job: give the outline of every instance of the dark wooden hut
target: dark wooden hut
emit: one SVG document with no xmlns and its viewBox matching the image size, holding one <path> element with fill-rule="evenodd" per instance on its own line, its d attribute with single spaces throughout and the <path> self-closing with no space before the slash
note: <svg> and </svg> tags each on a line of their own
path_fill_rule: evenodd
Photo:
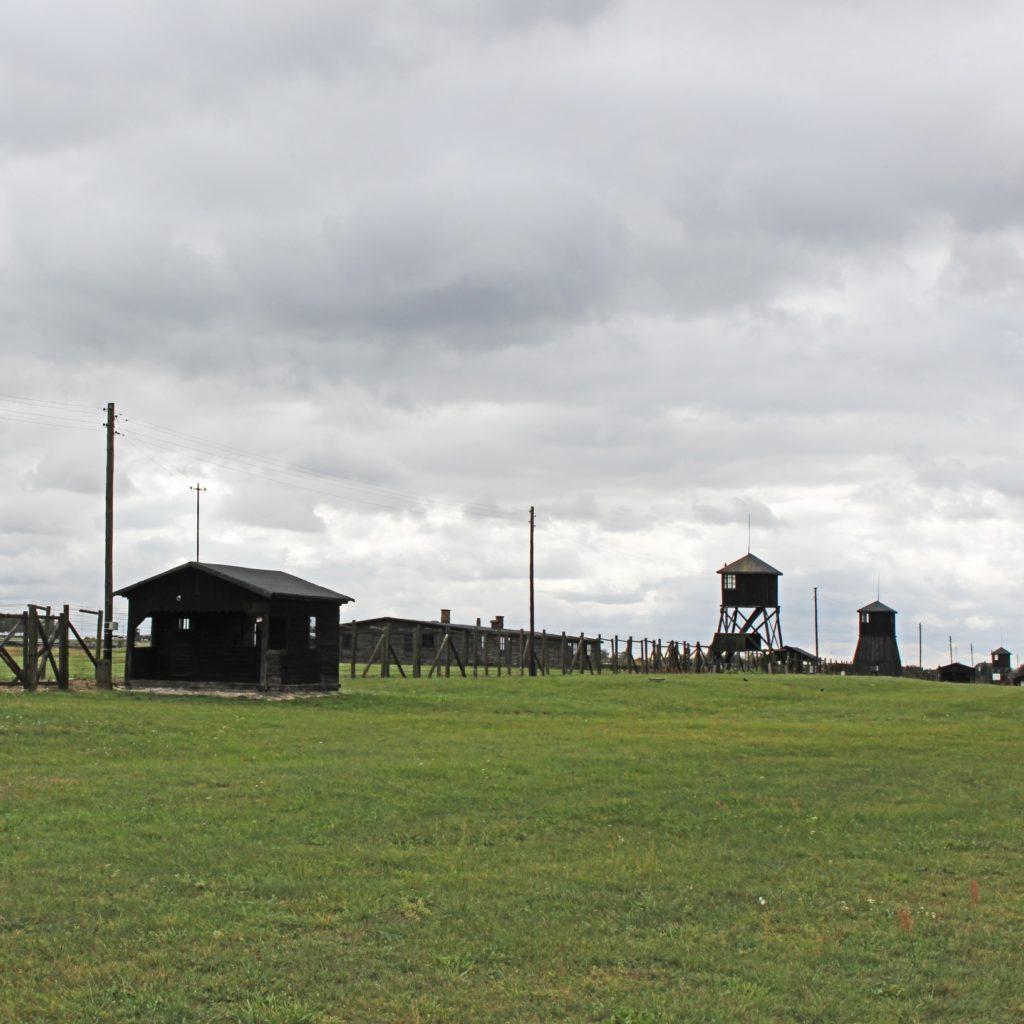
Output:
<svg viewBox="0 0 1024 1024">
<path fill-rule="evenodd" d="M 947 665 L 941 666 L 937 669 L 937 677 L 939 681 L 962 683 L 972 683 L 976 681 L 976 674 L 974 669 L 970 666 L 957 662 L 953 662 Z"/>
<path fill-rule="evenodd" d="M 339 607 L 353 599 L 282 571 L 190 562 L 116 591 L 129 600 L 125 678 L 128 687 L 169 685 L 193 688 L 230 688 L 272 691 L 339 689 Z M 151 620 L 149 648 L 136 646 L 136 634 L 146 619 Z"/>
<path fill-rule="evenodd" d="M 755 555 L 748 553 L 717 571 L 721 578 L 721 598 L 719 622 L 712 645 L 712 655 L 716 660 L 730 662 L 735 655 L 750 651 L 766 651 L 773 654 L 783 649 L 778 592 L 778 580 L 782 573 Z"/>
<path fill-rule="evenodd" d="M 853 662 L 853 673 L 860 675 L 900 676 L 903 671 L 896 633 L 896 611 L 877 600 L 858 610 L 859 624 L 859 635 Z"/>
</svg>

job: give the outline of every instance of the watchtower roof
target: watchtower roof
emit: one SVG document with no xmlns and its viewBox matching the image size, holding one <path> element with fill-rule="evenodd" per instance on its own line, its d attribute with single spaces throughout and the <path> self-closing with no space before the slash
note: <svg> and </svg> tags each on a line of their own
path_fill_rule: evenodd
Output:
<svg viewBox="0 0 1024 1024">
<path fill-rule="evenodd" d="M 993 654 L 997 654 L 1006 655 L 1012 653 L 1004 647 L 1000 646 L 991 652 Z"/>
<path fill-rule="evenodd" d="M 742 575 L 769 575 L 780 576 L 784 574 L 771 566 L 759 557 L 748 552 L 747 554 L 731 563 L 724 566 L 716 572 L 721 575 L 727 574 Z"/>
<path fill-rule="evenodd" d="M 897 614 L 896 610 L 886 605 L 880 601 L 877 600 L 857 610 L 861 613 L 886 613 Z"/>
</svg>

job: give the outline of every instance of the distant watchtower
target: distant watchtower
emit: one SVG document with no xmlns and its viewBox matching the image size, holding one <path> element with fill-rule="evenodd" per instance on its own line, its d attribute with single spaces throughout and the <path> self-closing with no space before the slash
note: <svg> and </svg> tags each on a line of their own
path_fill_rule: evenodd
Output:
<svg viewBox="0 0 1024 1024">
<path fill-rule="evenodd" d="M 902 667 L 896 634 L 896 611 L 877 600 L 858 610 L 859 622 L 859 636 L 853 664 L 854 674 L 896 676 L 902 675 Z"/>
<path fill-rule="evenodd" d="M 731 654 L 754 650 L 778 651 L 783 647 L 778 596 L 778 578 L 783 574 L 755 555 L 749 553 L 717 571 L 721 578 L 721 596 L 720 617 L 712 648 L 713 656 L 729 660 Z"/>
<path fill-rule="evenodd" d="M 998 677 L 1001 682 L 1009 682 L 1012 676 L 1011 657 L 1011 652 L 1001 646 L 991 653 L 992 673 L 994 677 Z"/>
</svg>

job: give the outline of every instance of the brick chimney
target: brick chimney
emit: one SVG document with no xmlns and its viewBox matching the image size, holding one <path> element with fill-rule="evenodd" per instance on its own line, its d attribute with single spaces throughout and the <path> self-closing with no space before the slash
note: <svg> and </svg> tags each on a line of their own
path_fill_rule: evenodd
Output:
<svg viewBox="0 0 1024 1024">
<path fill-rule="evenodd" d="M 491 621 L 491 629 L 504 629 L 504 615 L 496 615 Z"/>
<path fill-rule="evenodd" d="M 440 620 L 441 624 L 450 624 L 451 620 L 451 614 L 450 609 L 442 608 L 440 612 Z"/>
</svg>

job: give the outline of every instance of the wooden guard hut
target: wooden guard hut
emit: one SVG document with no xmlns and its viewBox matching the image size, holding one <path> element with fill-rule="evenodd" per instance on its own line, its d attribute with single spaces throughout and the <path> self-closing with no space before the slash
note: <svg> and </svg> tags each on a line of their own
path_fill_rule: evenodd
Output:
<svg viewBox="0 0 1024 1024">
<path fill-rule="evenodd" d="M 227 688 L 272 691 L 331 691 L 339 688 L 339 607 L 353 599 L 282 571 L 190 562 L 116 591 L 129 602 L 125 675 L 126 687 L 173 686 L 202 689 Z M 137 633 L 147 618 L 151 621 L 149 648 L 136 645 Z"/>
<path fill-rule="evenodd" d="M 957 662 L 953 662 L 947 665 L 940 666 L 937 671 L 938 680 L 946 682 L 965 683 L 972 683 L 976 681 L 976 673 L 974 667 Z"/>
<path fill-rule="evenodd" d="M 858 609 L 859 635 L 853 662 L 853 673 L 859 675 L 901 676 L 902 666 L 896 633 L 896 611 L 877 600 Z"/>
<path fill-rule="evenodd" d="M 721 598 L 719 622 L 712 645 L 712 655 L 716 660 L 729 662 L 734 654 L 763 650 L 773 655 L 783 649 L 778 592 L 778 580 L 782 573 L 757 556 L 749 553 L 716 571 L 721 578 Z"/>
</svg>

